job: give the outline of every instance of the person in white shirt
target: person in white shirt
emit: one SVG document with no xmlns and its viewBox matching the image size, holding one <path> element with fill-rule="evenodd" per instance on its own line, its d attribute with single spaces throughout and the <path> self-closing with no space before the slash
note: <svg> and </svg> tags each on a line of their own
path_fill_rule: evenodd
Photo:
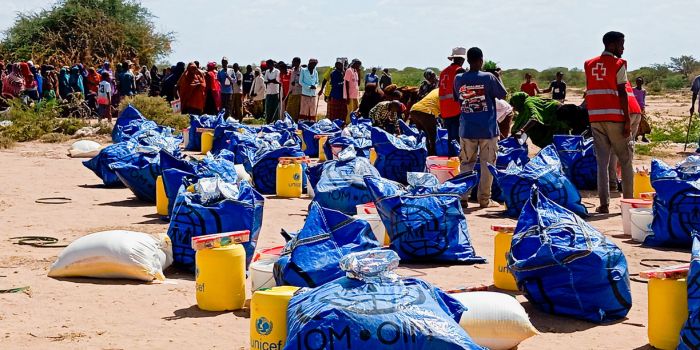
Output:
<svg viewBox="0 0 700 350">
<path fill-rule="evenodd" d="M 260 68 L 255 68 L 254 77 L 251 87 L 250 93 L 250 97 L 253 103 L 253 107 L 251 113 L 254 118 L 258 119 L 263 117 L 264 110 L 263 107 L 263 101 L 265 98 L 266 87 L 265 86 L 265 82 L 262 76 Z"/>
<path fill-rule="evenodd" d="M 280 71 L 275 66 L 275 62 L 271 59 L 266 61 L 267 68 L 263 75 L 266 87 L 265 96 L 265 120 L 267 124 L 273 123 L 277 118 L 280 108 L 280 78 L 279 80 Z"/>
<path fill-rule="evenodd" d="M 232 107 L 232 111 L 231 113 L 234 118 L 242 122 L 243 117 L 242 106 L 243 96 L 242 83 L 243 79 L 243 75 L 238 64 L 239 63 L 234 63 L 232 69 L 233 67 L 233 74 L 235 78 L 235 83 L 233 86 Z"/>
<path fill-rule="evenodd" d="M 496 103 L 497 121 L 500 134 L 500 141 L 510 136 L 511 123 L 514 115 L 513 108 L 506 100 L 496 98 Z"/>
</svg>

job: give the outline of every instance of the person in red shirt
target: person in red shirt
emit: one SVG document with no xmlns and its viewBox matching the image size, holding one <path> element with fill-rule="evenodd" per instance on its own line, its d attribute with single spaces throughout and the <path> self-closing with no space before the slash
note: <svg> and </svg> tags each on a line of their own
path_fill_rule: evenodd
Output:
<svg viewBox="0 0 700 350">
<path fill-rule="evenodd" d="M 285 101 L 289 94 L 290 90 L 290 84 L 292 75 L 291 71 L 288 70 L 288 66 L 281 60 L 278 64 L 278 68 L 280 71 L 279 77 L 283 91 L 283 95 L 281 96 Z"/>
<path fill-rule="evenodd" d="M 540 93 L 541 93 L 536 83 L 532 82 L 532 78 L 531 74 L 527 73 L 526 72 L 525 77 L 526 81 L 521 85 L 520 90 L 521 91 L 526 93 L 530 96 L 534 96 Z"/>
</svg>

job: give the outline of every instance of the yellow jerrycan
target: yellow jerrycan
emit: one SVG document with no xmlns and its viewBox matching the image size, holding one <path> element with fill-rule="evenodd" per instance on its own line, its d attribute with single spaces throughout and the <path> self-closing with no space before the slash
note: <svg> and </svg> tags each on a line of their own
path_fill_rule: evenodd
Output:
<svg viewBox="0 0 700 350">
<path fill-rule="evenodd" d="M 163 180 L 162 176 L 158 176 L 156 183 L 156 209 L 158 215 L 167 216 L 168 212 L 169 201 L 165 192 Z"/>
<path fill-rule="evenodd" d="M 276 170 L 276 192 L 277 196 L 287 198 L 297 198 L 301 197 L 303 190 L 303 172 L 302 163 L 305 161 L 303 157 L 298 158 L 292 157 L 280 157 L 278 163 Z"/>
<path fill-rule="evenodd" d="M 679 343 L 680 332 L 688 316 L 687 293 L 687 286 L 686 279 L 665 279 L 651 278 L 648 282 L 648 334 L 649 344 L 656 348 L 663 350 L 675 350 Z"/>
<path fill-rule="evenodd" d="M 491 228 L 496 234 L 494 244 L 494 259 L 493 278 L 495 287 L 505 290 L 516 291 L 518 290 L 516 281 L 512 273 L 508 268 L 508 264 L 507 257 L 510 251 L 512 239 L 515 227 L 514 225 L 495 225 Z"/>
<path fill-rule="evenodd" d="M 250 306 L 250 349 L 256 350 L 283 349 L 287 336 L 287 310 L 290 299 L 299 288 L 290 286 L 281 286 L 257 291 L 253 294 Z"/>
<path fill-rule="evenodd" d="M 196 280 L 196 297 L 198 308 L 207 311 L 225 311 L 242 309 L 246 299 L 245 283 L 246 279 L 245 262 L 246 255 L 243 246 L 238 243 L 224 247 L 198 250 L 195 256 L 196 268 L 195 272 Z"/>
</svg>

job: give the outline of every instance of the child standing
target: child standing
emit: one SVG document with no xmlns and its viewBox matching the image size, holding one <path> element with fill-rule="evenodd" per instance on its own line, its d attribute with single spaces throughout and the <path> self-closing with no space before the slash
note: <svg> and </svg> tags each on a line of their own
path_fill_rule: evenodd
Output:
<svg viewBox="0 0 700 350">
<path fill-rule="evenodd" d="M 101 81 L 98 86 L 97 102 L 98 108 L 98 122 L 102 122 L 102 118 L 106 118 L 111 125 L 112 120 L 111 109 L 112 91 L 112 87 L 110 83 L 110 76 L 108 72 L 103 72 L 101 75 Z"/>
<path fill-rule="evenodd" d="M 649 142 L 645 135 L 651 133 L 651 129 L 645 112 L 646 98 L 646 91 L 643 87 L 644 84 L 644 80 L 641 76 L 636 79 L 636 86 L 633 90 L 634 95 L 641 108 L 642 116 L 640 124 L 635 137 L 635 142 L 637 137 L 642 136 L 642 142 Z"/>
</svg>

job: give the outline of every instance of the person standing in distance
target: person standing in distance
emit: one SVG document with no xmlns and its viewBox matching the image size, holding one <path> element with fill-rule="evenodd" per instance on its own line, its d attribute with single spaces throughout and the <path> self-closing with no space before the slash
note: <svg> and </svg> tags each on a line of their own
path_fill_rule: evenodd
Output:
<svg viewBox="0 0 700 350">
<path fill-rule="evenodd" d="M 457 75 L 454 80 L 453 98 L 460 104 L 461 108 L 459 131 L 461 142 L 461 172 L 473 171 L 478 157 L 480 161 L 481 171 L 478 192 L 478 201 L 481 208 L 498 207 L 499 204 L 491 200 L 491 192 L 493 177 L 487 166 L 488 163 L 495 164 L 496 160 L 500 133 L 497 120 L 496 99 L 504 99 L 508 93 L 496 73 L 481 72 L 484 62 L 482 49 L 474 47 L 467 50 L 467 60 L 469 64 L 469 71 Z"/>
<path fill-rule="evenodd" d="M 459 142 L 459 127 L 460 105 L 453 97 L 454 82 L 456 75 L 464 72 L 463 65 L 466 58 L 466 49 L 462 47 L 457 47 L 452 50 L 452 55 L 447 58 L 453 62 L 449 66 L 442 70 L 440 74 L 438 87 L 439 91 L 440 113 L 442 117 L 444 126 L 447 131 L 449 144 L 454 140 Z"/>
<path fill-rule="evenodd" d="M 593 136 L 598 168 L 598 176 L 597 180 L 600 205 L 595 212 L 602 214 L 609 214 L 609 204 L 610 194 L 608 169 L 612 153 L 617 156 L 622 174 L 622 189 L 624 198 L 633 198 L 633 178 L 634 174 L 632 165 L 633 149 L 627 82 L 627 62 L 621 58 L 624 52 L 625 36 L 621 32 L 610 31 L 603 36 L 603 41 L 605 48 L 602 54 L 585 62 L 584 66 L 586 79 L 586 92 L 585 101 L 587 105 Z"/>
</svg>

